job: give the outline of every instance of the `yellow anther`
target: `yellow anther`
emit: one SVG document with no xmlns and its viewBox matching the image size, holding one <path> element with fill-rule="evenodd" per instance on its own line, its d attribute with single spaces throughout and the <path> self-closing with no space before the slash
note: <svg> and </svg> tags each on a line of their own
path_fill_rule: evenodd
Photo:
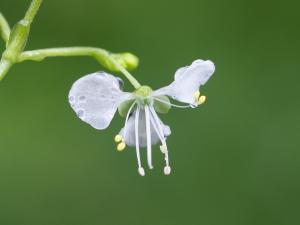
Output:
<svg viewBox="0 0 300 225">
<path fill-rule="evenodd" d="M 206 100 L 206 96 L 200 96 L 198 101 L 198 105 L 199 105 L 203 104 Z"/>
<path fill-rule="evenodd" d="M 122 141 L 122 136 L 119 134 L 115 136 L 114 141 L 117 143 Z"/>
<path fill-rule="evenodd" d="M 124 142 L 122 142 L 118 144 L 117 147 L 118 152 L 119 151 L 123 151 L 125 149 L 126 145 Z"/>
<path fill-rule="evenodd" d="M 200 91 L 196 91 L 194 94 L 194 96 L 196 100 L 197 102 L 200 96 Z"/>
</svg>

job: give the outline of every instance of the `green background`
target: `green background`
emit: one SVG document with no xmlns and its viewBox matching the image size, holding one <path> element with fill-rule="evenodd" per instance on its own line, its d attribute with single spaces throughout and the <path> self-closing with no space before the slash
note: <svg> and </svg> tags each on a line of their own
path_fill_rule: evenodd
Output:
<svg viewBox="0 0 300 225">
<path fill-rule="evenodd" d="M 163 175 L 163 158 L 158 148 L 154 149 L 154 171 L 146 170 L 146 177 L 140 177 L 137 172 L 135 150 L 131 147 L 119 154 L 112 139 L 125 122 L 117 114 L 107 131 L 98 131 L 76 118 L 67 101 L 68 92 L 73 82 L 82 76 L 102 69 L 93 59 L 85 57 L 48 59 L 40 63 L 30 62 L 15 65 L 0 85 L 0 225 L 153 225 L 179 225 L 188 224 L 223 225 L 300 225 L 300 139 L 299 70 L 300 31 L 299 4 L 295 1 L 230 0 L 168 0 L 112 0 L 108 1 L 94 0 L 45 0 L 33 25 L 27 49 L 65 46 L 86 45 L 102 47 L 115 52 L 130 51 L 140 56 L 140 67 L 133 73 L 141 83 L 147 84 L 156 89 L 171 82 L 176 69 L 190 63 L 196 58 L 210 59 L 216 63 L 216 73 L 201 91 L 209 98 L 205 105 L 197 109 L 173 109 L 161 119 L 172 128 L 172 134 L 168 141 L 173 175 L 167 177 Z M 22 18 L 30 0 L 0 0 L 0 9 L 11 24 Z M 131 85 L 126 81 L 125 90 L 132 91 Z M 146 165 L 144 153 L 142 162 Z M 1 42 L 1 51 L 5 48 Z"/>
</svg>

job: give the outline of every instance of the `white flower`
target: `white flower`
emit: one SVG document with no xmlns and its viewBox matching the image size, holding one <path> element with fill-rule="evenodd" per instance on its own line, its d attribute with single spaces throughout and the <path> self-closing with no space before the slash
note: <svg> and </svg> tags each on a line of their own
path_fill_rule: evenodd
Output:
<svg viewBox="0 0 300 225">
<path fill-rule="evenodd" d="M 155 104 L 159 103 L 168 106 L 173 106 L 183 108 L 191 107 L 193 108 L 201 104 L 205 101 L 205 96 L 200 95 L 200 86 L 204 85 L 214 72 L 215 70 L 214 64 L 210 61 L 196 60 L 189 66 L 181 68 L 176 71 L 174 81 L 169 85 L 153 92 L 148 86 L 142 86 L 133 93 L 123 92 L 122 87 L 123 83 L 119 78 L 104 72 L 98 72 L 82 77 L 73 84 L 69 94 L 69 102 L 79 118 L 97 129 L 101 130 L 108 127 L 116 111 L 121 104 L 130 104 L 126 117 L 125 124 L 114 140 L 118 143 L 117 148 L 118 152 L 124 150 L 125 146 L 135 146 L 138 166 L 138 171 L 141 176 L 145 176 L 145 172 L 141 164 L 140 155 L 140 148 L 146 147 L 147 151 L 147 159 L 149 168 L 152 169 L 152 145 L 156 144 L 160 142 L 161 144 L 160 148 L 165 157 L 166 164 L 164 168 L 164 174 L 169 175 L 171 171 L 169 163 L 168 148 L 166 143 L 166 139 L 171 133 L 170 128 L 161 121 L 157 114 Z M 161 96 L 168 96 L 178 101 L 189 104 L 181 106 L 170 103 L 167 98 Z"/>
</svg>

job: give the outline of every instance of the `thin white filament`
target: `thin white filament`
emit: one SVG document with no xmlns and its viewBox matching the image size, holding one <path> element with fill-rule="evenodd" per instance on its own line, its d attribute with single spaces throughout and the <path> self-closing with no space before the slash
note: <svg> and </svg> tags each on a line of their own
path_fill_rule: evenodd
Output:
<svg viewBox="0 0 300 225">
<path fill-rule="evenodd" d="M 158 98 L 154 97 L 155 100 L 168 105 L 171 106 L 173 106 L 179 108 L 190 108 L 193 106 L 189 105 L 178 105 L 165 101 Z"/>
<path fill-rule="evenodd" d="M 158 128 L 160 134 L 159 136 L 161 139 L 162 145 L 166 147 L 165 156 L 166 166 L 169 167 L 169 158 L 167 146 L 163 131 L 163 129 L 158 117 L 154 109 L 152 108 L 154 107 L 150 107 L 150 111 L 155 121 Z"/>
<path fill-rule="evenodd" d="M 150 117 L 150 121 L 155 130 L 155 131 L 159 138 L 161 142 L 162 145 L 163 143 L 163 138 L 160 133 L 160 132 L 157 127 L 156 122 L 155 122 L 153 117 L 151 112 Z"/>
<path fill-rule="evenodd" d="M 139 130 L 138 128 L 140 108 L 141 107 L 137 106 L 137 110 L 135 116 L 135 134 L 136 148 L 136 152 L 138 165 L 139 171 L 141 167 L 142 169 L 140 156 L 139 141 L 139 134 L 138 130 Z"/>
<path fill-rule="evenodd" d="M 124 135 L 123 136 L 124 140 L 126 140 L 127 130 L 127 125 L 130 114 L 132 110 L 136 103 L 136 101 L 134 101 L 130 107 L 127 113 L 125 121 L 124 130 Z"/>
<path fill-rule="evenodd" d="M 145 117 L 146 127 L 147 149 L 147 159 L 148 165 L 150 169 L 153 169 L 152 161 L 152 157 L 151 134 L 149 111 L 149 109 L 148 105 L 145 105 Z"/>
</svg>

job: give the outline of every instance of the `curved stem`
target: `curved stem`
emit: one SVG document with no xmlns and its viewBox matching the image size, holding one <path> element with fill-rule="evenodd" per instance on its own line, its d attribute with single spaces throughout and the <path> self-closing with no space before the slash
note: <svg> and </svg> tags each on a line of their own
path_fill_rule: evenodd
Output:
<svg viewBox="0 0 300 225">
<path fill-rule="evenodd" d="M 129 53 L 117 54 L 112 54 L 105 50 L 100 48 L 86 47 L 76 47 L 54 48 L 45 49 L 30 51 L 23 51 L 25 47 L 30 31 L 30 26 L 41 5 L 44 0 L 32 0 L 24 18 L 16 24 L 12 32 L 11 32 L 7 22 L 0 12 L 0 31 L 3 38 L 7 42 L 7 47 L 2 55 L 0 63 L 0 82 L 4 77 L 10 68 L 14 63 L 18 63 L 27 60 L 40 61 L 48 57 L 56 57 L 79 56 L 89 56 L 94 58 L 101 64 L 111 70 L 117 70 L 123 73 L 123 74 L 137 90 L 141 87 L 140 83 L 124 68 L 135 68 L 138 63 L 137 57 Z"/>
<path fill-rule="evenodd" d="M 58 48 L 50 48 L 34 50 L 29 51 L 25 51 L 21 53 L 18 59 L 18 62 L 20 62 L 28 60 L 37 61 L 41 61 L 49 57 L 60 57 L 81 56 L 88 56 L 96 58 L 98 60 L 100 60 L 105 57 L 108 57 L 109 55 L 108 51 L 105 50 L 100 48 L 88 47 L 62 47 Z"/>
<path fill-rule="evenodd" d="M 124 76 L 128 79 L 133 86 L 137 89 L 141 86 L 139 82 L 122 66 L 120 65 L 114 57 L 114 55 L 105 50 L 100 48 L 88 47 L 64 47 L 62 48 L 52 48 L 36 50 L 22 52 L 18 58 L 18 62 L 27 61 L 25 60 L 40 61 L 49 57 L 59 57 L 82 56 L 89 56 L 94 58 L 105 67 L 109 67 L 109 64 L 113 64 L 116 68 L 122 72 Z"/>
<path fill-rule="evenodd" d="M 122 66 L 112 57 L 110 57 L 111 62 L 117 67 L 130 82 L 135 88 L 135 89 L 139 89 L 141 86 L 141 85 L 127 70 Z"/>
<path fill-rule="evenodd" d="M 9 25 L 4 16 L 0 13 L 0 32 L 2 37 L 6 44 L 8 42 L 11 30 L 10 29 Z"/>
</svg>

